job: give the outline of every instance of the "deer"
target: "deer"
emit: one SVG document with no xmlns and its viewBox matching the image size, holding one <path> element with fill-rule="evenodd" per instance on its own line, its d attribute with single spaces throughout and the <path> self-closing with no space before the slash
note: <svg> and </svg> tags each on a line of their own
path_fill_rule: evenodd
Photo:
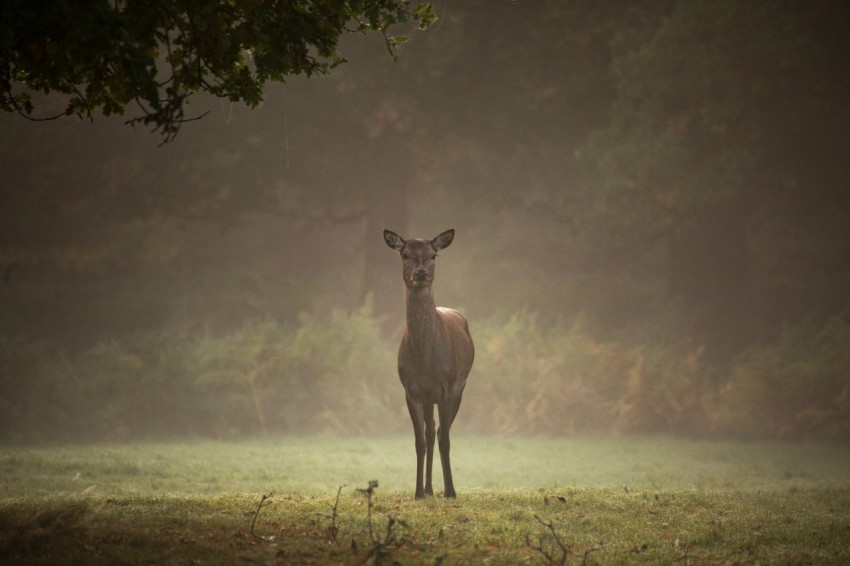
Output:
<svg viewBox="0 0 850 566">
<path fill-rule="evenodd" d="M 435 306 L 432 289 L 437 252 L 448 247 L 454 239 L 455 229 L 450 229 L 431 239 L 404 239 L 393 231 L 383 230 L 385 243 L 400 254 L 402 261 L 402 274 L 406 290 L 406 323 L 398 353 L 398 374 L 404 389 L 407 406 L 413 426 L 417 465 L 415 499 L 433 496 L 432 472 L 435 438 L 437 436 L 444 483 L 444 497 L 456 498 L 450 462 L 450 430 L 459 409 L 466 382 L 474 361 L 474 346 L 466 320 L 457 310 Z M 434 407 L 438 409 L 439 427 L 435 433 Z"/>
</svg>

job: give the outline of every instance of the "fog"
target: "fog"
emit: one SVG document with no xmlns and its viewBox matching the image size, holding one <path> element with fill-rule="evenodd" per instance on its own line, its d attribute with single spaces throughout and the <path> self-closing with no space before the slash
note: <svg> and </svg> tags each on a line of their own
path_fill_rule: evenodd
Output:
<svg viewBox="0 0 850 566">
<path fill-rule="evenodd" d="M 260 108 L 197 96 L 188 109 L 205 118 L 185 124 L 171 143 L 118 117 L 33 123 L 11 114 L 0 115 L 0 270 L 0 442 L 81 441 L 300 433 L 348 434 L 407 433 L 409 424 L 395 366 L 395 349 L 405 319 L 399 256 L 383 244 L 382 229 L 427 239 L 454 227 L 455 242 L 439 256 L 434 290 L 438 304 L 457 308 L 469 319 L 478 352 L 455 429 L 473 433 L 600 435 L 646 433 L 797 439 L 850 439 L 850 63 L 849 15 L 843 2 L 437 2 L 438 21 L 431 30 L 415 33 L 394 62 L 379 36 L 346 36 L 341 49 L 349 61 L 326 77 L 296 78 L 268 87 Z"/>
</svg>

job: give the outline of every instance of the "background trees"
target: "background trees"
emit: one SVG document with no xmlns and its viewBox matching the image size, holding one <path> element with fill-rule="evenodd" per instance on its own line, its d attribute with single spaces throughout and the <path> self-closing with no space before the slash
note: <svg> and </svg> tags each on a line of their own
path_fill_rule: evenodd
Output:
<svg viewBox="0 0 850 566">
<path fill-rule="evenodd" d="M 225 399 L 246 413 L 220 429 L 258 431 L 249 389 L 265 388 L 264 421 L 274 432 L 294 422 L 274 413 L 293 386 L 324 401 L 323 409 L 356 418 L 355 406 L 373 406 L 374 423 L 395 387 L 391 350 L 402 316 L 398 266 L 380 241 L 381 228 L 429 236 L 453 225 L 459 240 L 439 264 L 438 301 L 462 308 L 478 325 L 480 358 L 469 387 L 499 411 L 470 412 L 470 426 L 482 430 L 609 432 L 654 430 L 733 434 L 753 430 L 752 415 L 759 415 L 761 435 L 847 435 L 847 307 L 850 303 L 849 166 L 847 14 L 840 2 L 538 2 L 470 2 L 438 6 L 439 21 L 409 42 L 394 63 L 382 37 L 345 37 L 338 46 L 350 61 L 327 75 L 266 86 L 263 103 L 253 109 L 213 97 L 193 96 L 192 109 L 207 118 L 184 126 L 171 144 L 117 121 L 29 123 L 11 115 L 0 116 L 4 186 L 0 200 L 0 262 L 6 276 L 0 288 L 0 333 L 8 338 L 3 368 L 28 367 L 29 375 L 69 375 L 52 364 L 67 362 L 78 375 L 100 372 L 90 361 L 151 332 L 196 360 L 204 344 L 235 344 L 230 358 L 215 363 L 232 370 L 228 379 L 195 365 L 159 375 L 190 376 L 183 389 L 164 393 L 170 400 Z M 328 340 L 336 367 L 277 356 L 273 372 L 243 380 L 247 343 L 266 340 L 270 327 L 286 345 L 306 328 Z M 390 350 L 386 371 L 349 356 L 338 336 L 348 333 Z M 6 372 L 8 383 L 45 383 L 44 378 L 21 379 L 18 368 Z M 786 385 L 799 393 L 787 397 L 765 395 Z M 8 386 L 4 400 L 14 406 L 19 385 Z M 386 372 L 387 391 L 370 380 Z M 323 323 L 349 330 L 320 332 Z"/>
<path fill-rule="evenodd" d="M 711 343 L 721 357 L 735 354 L 753 338 L 813 310 L 823 315 L 848 306 L 846 271 L 829 268 L 850 251 L 847 239 L 841 235 L 848 221 L 846 160 L 837 157 L 848 145 L 848 112 L 837 101 L 848 94 L 848 72 L 834 65 L 848 62 L 843 54 L 847 41 L 838 28 L 847 22 L 830 1 L 805 5 L 794 2 L 750 4 L 698 2 L 677 5 L 651 24 L 637 47 L 626 38 L 613 66 L 620 90 L 608 127 L 597 131 L 582 151 L 592 179 L 585 185 L 588 208 L 598 212 L 595 235 L 623 253 L 641 254 L 662 242 L 666 249 L 664 263 L 668 295 L 681 298 L 690 326 L 686 331 L 701 343 Z M 827 280 L 817 274 L 829 272 Z"/>
</svg>

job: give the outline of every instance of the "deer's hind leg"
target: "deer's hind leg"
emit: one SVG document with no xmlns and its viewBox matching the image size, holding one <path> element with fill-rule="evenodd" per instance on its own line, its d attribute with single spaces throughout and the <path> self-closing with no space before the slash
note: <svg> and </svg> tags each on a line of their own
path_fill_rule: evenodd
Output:
<svg viewBox="0 0 850 566">
<path fill-rule="evenodd" d="M 443 473 L 445 493 L 445 498 L 455 498 L 456 494 L 453 483 L 450 459 L 450 432 L 451 426 L 458 412 L 461 400 L 461 396 L 459 393 L 456 397 L 447 399 L 439 404 L 440 427 L 438 431 L 440 456 Z"/>
</svg>

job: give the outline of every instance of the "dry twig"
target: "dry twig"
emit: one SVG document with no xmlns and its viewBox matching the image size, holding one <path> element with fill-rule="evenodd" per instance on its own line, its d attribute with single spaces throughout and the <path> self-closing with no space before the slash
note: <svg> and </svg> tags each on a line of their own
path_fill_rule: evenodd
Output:
<svg viewBox="0 0 850 566">
<path fill-rule="evenodd" d="M 341 492 L 346 486 L 346 485 L 339 486 L 334 506 L 332 507 L 332 515 L 320 514 L 320 516 L 331 519 L 331 525 L 328 527 L 327 532 L 330 540 L 334 542 L 337 540 L 337 536 L 340 528 L 337 526 L 338 508 Z"/>
<path fill-rule="evenodd" d="M 250 534 L 255 537 L 259 537 L 255 533 L 255 525 L 261 509 L 266 501 L 270 499 L 274 494 L 270 493 L 267 495 L 263 495 L 257 508 L 251 523 Z"/>
<path fill-rule="evenodd" d="M 372 506 L 372 499 L 375 490 L 378 486 L 378 480 L 370 480 L 367 488 L 364 489 L 358 488 L 358 491 L 367 496 L 367 519 L 370 539 L 373 543 L 377 542 L 374 535 L 371 514 Z"/>
<path fill-rule="evenodd" d="M 532 543 L 530 537 L 526 539 L 526 545 L 530 548 L 539 552 L 546 560 L 548 564 L 552 564 L 558 566 L 565 566 L 569 558 L 573 554 L 571 545 L 567 546 L 556 530 L 553 523 L 545 521 L 535 514 L 534 518 L 549 531 L 553 544 L 548 546 L 544 545 L 542 536 L 536 545 Z M 582 566 L 586 565 L 590 554 L 601 549 L 604 541 L 600 541 L 597 545 L 592 546 L 585 551 L 582 557 Z"/>
</svg>

